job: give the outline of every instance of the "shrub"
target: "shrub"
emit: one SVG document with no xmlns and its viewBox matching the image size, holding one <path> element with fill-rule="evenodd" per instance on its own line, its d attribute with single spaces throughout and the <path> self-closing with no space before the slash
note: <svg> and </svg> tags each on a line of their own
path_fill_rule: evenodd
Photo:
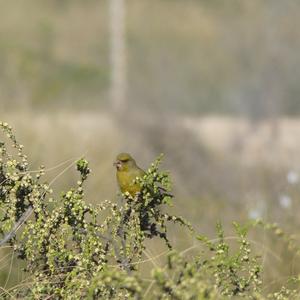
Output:
<svg viewBox="0 0 300 300">
<path fill-rule="evenodd" d="M 141 193 L 133 198 L 127 193 L 120 195 L 121 200 L 118 204 L 107 200 L 93 206 L 85 201 L 84 186 L 91 172 L 88 162 L 83 158 L 75 163 L 80 176 L 76 186 L 56 197 L 52 197 L 50 185 L 42 181 L 45 170 L 43 166 L 37 171 L 30 171 L 27 157 L 23 152 L 23 146 L 18 143 L 9 124 L 0 123 L 0 127 L 11 143 L 0 142 L 0 218 L 2 239 L 0 245 L 9 242 L 25 265 L 26 278 L 18 285 L 1 293 L 1 298 L 34 299 L 165 299 L 228 299 L 243 297 L 249 299 L 264 299 L 261 276 L 262 268 L 260 260 L 247 237 L 248 230 L 258 223 L 251 223 L 245 226 L 235 225 L 237 247 L 233 248 L 227 243 L 221 224 L 217 223 L 217 238 L 212 241 L 195 233 L 191 225 L 181 217 L 172 215 L 167 212 L 172 199 L 169 175 L 159 170 L 161 157 L 154 162 L 140 181 L 142 188 Z M 141 270 L 143 256 L 147 251 L 145 242 L 155 238 L 160 239 L 165 243 L 167 251 L 165 267 L 153 267 L 150 279 L 144 280 Z M 169 239 L 168 230 L 169 223 L 187 228 L 190 235 L 204 246 L 191 258 L 187 258 L 184 253 L 175 249 Z M 299 297 L 299 292 L 283 286 L 278 292 L 268 296 L 273 299 L 290 299 Z"/>
</svg>

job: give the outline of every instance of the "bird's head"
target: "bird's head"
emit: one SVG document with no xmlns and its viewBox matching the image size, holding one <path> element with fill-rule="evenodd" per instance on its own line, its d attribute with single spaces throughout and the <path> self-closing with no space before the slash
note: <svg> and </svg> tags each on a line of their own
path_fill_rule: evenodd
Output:
<svg viewBox="0 0 300 300">
<path fill-rule="evenodd" d="M 117 155 L 116 160 L 114 163 L 115 168 L 116 166 L 117 171 L 129 171 L 131 168 L 136 167 L 136 163 L 134 159 L 132 158 L 130 154 L 126 153 L 119 153 L 121 154 Z"/>
</svg>

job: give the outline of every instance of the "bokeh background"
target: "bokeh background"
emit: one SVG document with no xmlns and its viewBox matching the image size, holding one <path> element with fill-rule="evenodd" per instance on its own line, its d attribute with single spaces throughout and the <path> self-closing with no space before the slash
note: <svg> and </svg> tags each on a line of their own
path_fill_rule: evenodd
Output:
<svg viewBox="0 0 300 300">
<path fill-rule="evenodd" d="M 0 118 L 14 127 L 20 142 L 25 145 L 33 170 L 42 164 L 47 168 L 46 176 L 57 194 L 75 184 L 77 179 L 72 162 L 83 155 L 90 161 L 93 173 L 87 185 L 87 200 L 96 203 L 106 199 L 117 200 L 117 189 L 112 162 L 118 152 L 130 152 L 145 170 L 160 153 L 164 153 L 163 169 L 170 171 L 176 196 L 172 210 L 188 219 L 200 233 L 213 237 L 216 220 L 221 220 L 230 235 L 232 221 L 245 222 L 250 219 L 261 218 L 269 222 L 275 222 L 299 239 L 300 151 L 300 2 L 296 0 L 231 0 L 227 1 L 207 0 L 44 0 L 10 1 L 0 0 Z M 265 233 L 253 233 L 253 239 L 264 260 L 266 287 L 271 290 L 288 276 L 299 272 L 299 261 L 279 242 Z M 0 283 L 7 288 L 17 283 L 23 275 L 19 263 L 7 249 L 1 249 Z M 171 228 L 173 242 L 183 250 L 194 244 L 181 230 Z M 149 243 L 153 257 L 163 251 L 162 245 Z"/>
</svg>

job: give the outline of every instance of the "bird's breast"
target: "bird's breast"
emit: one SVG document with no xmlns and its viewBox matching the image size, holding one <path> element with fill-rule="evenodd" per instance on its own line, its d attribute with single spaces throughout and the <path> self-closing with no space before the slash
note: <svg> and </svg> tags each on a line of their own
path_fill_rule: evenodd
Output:
<svg viewBox="0 0 300 300">
<path fill-rule="evenodd" d="M 122 193 L 128 192 L 134 197 L 136 193 L 138 193 L 140 190 L 141 189 L 140 184 L 136 183 L 134 183 L 134 181 L 136 178 L 135 174 L 131 174 L 130 172 L 125 172 L 119 171 L 121 172 L 117 172 L 117 180 L 120 187 Z"/>
</svg>

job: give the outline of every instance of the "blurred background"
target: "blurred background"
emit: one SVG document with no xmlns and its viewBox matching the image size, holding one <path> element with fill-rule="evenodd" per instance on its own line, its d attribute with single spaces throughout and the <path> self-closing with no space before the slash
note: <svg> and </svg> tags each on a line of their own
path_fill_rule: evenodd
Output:
<svg viewBox="0 0 300 300">
<path fill-rule="evenodd" d="M 270 222 L 276 222 L 288 232 L 299 237 L 300 153 L 300 2 L 296 0 L 237 0 L 223 1 L 209 0 L 97 0 L 10 1 L 0 0 L 0 118 L 14 127 L 19 141 L 24 145 L 34 169 L 43 164 L 47 168 L 46 176 L 58 194 L 76 183 L 77 175 L 71 163 L 83 155 L 90 161 L 93 174 L 87 184 L 88 201 L 96 203 L 106 199 L 117 200 L 117 189 L 112 162 L 118 152 L 131 152 L 141 167 L 146 168 L 161 153 L 165 153 L 162 169 L 169 170 L 173 181 L 175 198 L 172 210 L 190 220 L 199 232 L 213 237 L 216 220 L 221 220 L 230 233 L 231 222 L 260 218 Z M 268 289 L 272 289 L 289 275 L 299 272 L 299 261 L 281 244 L 265 234 L 258 233 L 253 235 L 258 251 L 264 255 L 265 279 L 268 283 Z M 0 281 L 8 287 L 18 281 L 20 269 L 15 259 L 1 259 Z M 174 243 L 185 249 L 194 242 L 183 233 L 171 228 Z M 162 245 L 150 244 L 154 256 L 162 251 Z M 272 249 L 277 255 L 272 255 L 265 249 Z M 9 276 L 11 267 L 17 276 Z M 12 255 L 5 248 L 2 255 Z"/>
</svg>

